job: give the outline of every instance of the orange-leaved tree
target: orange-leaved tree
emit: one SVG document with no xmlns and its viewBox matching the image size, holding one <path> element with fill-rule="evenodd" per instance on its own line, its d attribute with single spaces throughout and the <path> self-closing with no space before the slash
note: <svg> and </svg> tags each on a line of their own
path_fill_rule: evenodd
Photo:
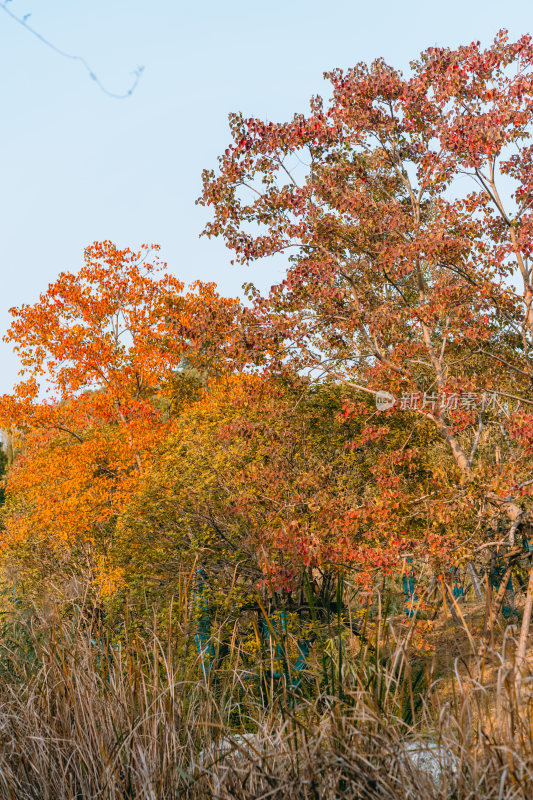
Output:
<svg viewBox="0 0 533 800">
<path fill-rule="evenodd" d="M 167 431 L 172 410 L 164 388 L 172 384 L 185 359 L 192 365 L 202 365 L 202 347 L 221 337 L 236 303 L 219 297 L 213 285 L 198 282 L 186 293 L 183 283 L 165 272 L 157 256 L 158 246 L 121 250 L 108 241 L 86 248 L 84 265 L 78 273 L 62 273 L 36 303 L 12 310 L 14 319 L 5 339 L 13 344 L 21 359 L 23 378 L 12 393 L 0 399 L 0 413 L 3 427 L 15 431 L 24 449 L 12 468 L 9 481 L 4 544 L 6 548 L 40 542 L 53 549 L 85 548 L 91 569 L 104 558 L 116 518 Z"/>
</svg>

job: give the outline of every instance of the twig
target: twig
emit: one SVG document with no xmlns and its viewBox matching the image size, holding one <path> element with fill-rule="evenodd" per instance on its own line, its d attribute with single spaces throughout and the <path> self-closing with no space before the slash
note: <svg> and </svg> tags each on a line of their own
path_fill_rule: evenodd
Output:
<svg viewBox="0 0 533 800">
<path fill-rule="evenodd" d="M 139 67 L 135 72 L 135 78 L 128 91 L 122 94 L 115 93 L 109 90 L 105 86 L 94 72 L 90 65 L 82 56 L 70 54 L 64 51 L 49 40 L 28 24 L 27 19 L 29 15 L 19 17 L 8 8 L 7 3 L 10 0 L 4 0 L 4 4 L 0 4 L 0 10 L 4 11 L 9 17 L 24 28 L 42 43 L 57 54 L 64 58 L 79 62 L 88 73 L 90 77 L 105 94 L 115 99 L 124 99 L 132 95 L 138 84 L 144 70 L 143 66 Z"/>
</svg>

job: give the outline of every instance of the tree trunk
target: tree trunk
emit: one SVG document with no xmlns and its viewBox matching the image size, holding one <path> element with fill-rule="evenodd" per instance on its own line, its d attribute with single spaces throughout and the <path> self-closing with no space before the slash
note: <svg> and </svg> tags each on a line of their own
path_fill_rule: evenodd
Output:
<svg viewBox="0 0 533 800">
<path fill-rule="evenodd" d="M 518 646 L 515 661 L 515 689 L 518 698 L 520 693 L 522 678 L 522 674 L 526 661 L 527 644 L 531 618 L 533 607 L 533 564 L 530 569 L 526 598 Z"/>
<path fill-rule="evenodd" d="M 510 563 L 507 568 L 502 577 L 494 602 L 494 615 L 496 616 L 500 611 L 507 589 L 512 574 L 513 564 L 514 563 Z"/>
<path fill-rule="evenodd" d="M 470 561 L 467 566 L 468 571 L 471 579 L 473 588 L 477 599 L 481 601 L 484 600 L 484 595 L 482 590 L 480 586 L 479 580 L 473 564 Z"/>
<path fill-rule="evenodd" d="M 9 467 L 12 464 L 14 455 L 13 450 L 12 436 L 10 432 L 6 430 L 2 430 L 1 433 L 0 440 L 3 439 L 3 444 L 4 448 L 7 458 L 7 463 Z"/>
</svg>

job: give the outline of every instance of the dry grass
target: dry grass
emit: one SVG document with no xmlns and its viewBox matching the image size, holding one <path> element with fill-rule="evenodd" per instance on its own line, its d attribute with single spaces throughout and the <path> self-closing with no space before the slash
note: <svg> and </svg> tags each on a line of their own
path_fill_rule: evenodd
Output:
<svg viewBox="0 0 533 800">
<path fill-rule="evenodd" d="M 512 669 L 500 655 L 499 668 L 491 670 L 491 685 L 479 683 L 480 663 L 456 664 L 444 691 L 429 686 L 421 693 L 401 636 L 384 643 L 381 653 L 362 647 L 357 660 L 347 659 L 342 665 L 332 658 L 326 671 L 334 677 L 329 684 L 317 666 L 301 690 L 250 680 L 236 658 L 224 671 L 204 678 L 185 624 L 163 638 L 123 635 L 111 645 L 80 616 L 12 622 L 4 630 L 1 660 L 3 679 L 0 691 L 0 798 L 42 800 L 113 800 L 195 798 L 282 799 L 385 798 L 525 799 L 533 797 L 533 760 L 532 707 L 527 691 L 519 704 L 515 696 Z"/>
</svg>

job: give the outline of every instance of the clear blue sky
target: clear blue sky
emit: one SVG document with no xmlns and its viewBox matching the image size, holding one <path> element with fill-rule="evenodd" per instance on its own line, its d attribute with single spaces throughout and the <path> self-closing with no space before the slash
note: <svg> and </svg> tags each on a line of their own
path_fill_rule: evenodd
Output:
<svg viewBox="0 0 533 800">
<path fill-rule="evenodd" d="M 2 273 L 0 297 L 0 328 L 3 334 L 9 323 L 8 307 L 35 300 L 61 270 L 79 268 L 86 244 L 107 237 L 121 246 L 158 242 L 171 271 L 187 283 L 197 278 L 216 281 L 224 293 L 237 294 L 243 281 L 253 280 L 263 288 L 279 278 L 279 267 L 266 263 L 253 271 L 232 267 L 221 242 L 198 238 L 206 212 L 193 204 L 200 191 L 201 168 L 215 165 L 217 156 L 228 145 L 227 114 L 234 110 L 278 121 L 306 108 L 310 95 L 328 92 L 321 75 L 325 70 L 383 56 L 389 63 L 404 69 L 426 46 L 463 44 L 479 39 L 487 43 L 499 28 L 507 27 L 513 37 L 533 29 L 533 3 L 520 0 L 508 4 L 491 0 L 449 0 L 443 3 L 414 0 L 385 0 L 381 2 L 296 0 L 195 0 L 11 0 L 8 7 L 17 14 L 32 13 L 28 22 L 64 50 L 84 56 L 109 89 L 120 92 L 128 88 L 135 68 L 142 64 L 147 69 L 137 90 L 128 100 L 112 100 L 99 91 L 79 65 L 58 57 L 0 11 L 0 52 L 2 123 L 0 218 Z M 17 363 L 7 344 L 0 344 L 0 391 L 9 391 L 16 377 Z"/>
</svg>

